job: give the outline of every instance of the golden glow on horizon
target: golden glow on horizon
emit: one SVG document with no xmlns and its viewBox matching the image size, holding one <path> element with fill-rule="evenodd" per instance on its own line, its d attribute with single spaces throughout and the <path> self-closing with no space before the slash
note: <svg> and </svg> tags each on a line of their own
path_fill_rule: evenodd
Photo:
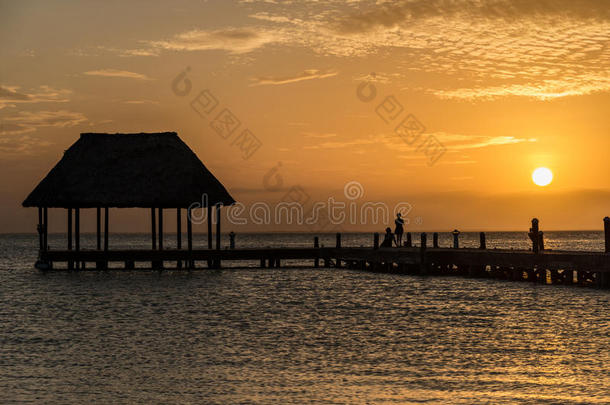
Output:
<svg viewBox="0 0 610 405">
<path fill-rule="evenodd" d="M 532 174 L 532 179 L 535 184 L 539 186 L 547 186 L 552 182 L 553 178 L 553 174 L 551 170 L 545 167 L 541 167 L 534 170 Z"/>
</svg>

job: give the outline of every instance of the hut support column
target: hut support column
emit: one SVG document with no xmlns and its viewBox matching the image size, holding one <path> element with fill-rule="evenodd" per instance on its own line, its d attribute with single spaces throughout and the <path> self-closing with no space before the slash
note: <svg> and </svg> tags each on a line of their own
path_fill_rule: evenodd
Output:
<svg viewBox="0 0 610 405">
<path fill-rule="evenodd" d="M 208 235 L 208 249 L 212 249 L 213 248 L 212 239 L 212 207 L 208 205 L 207 207 Z"/>
<path fill-rule="evenodd" d="M 105 206 L 104 211 L 104 251 L 108 251 L 109 233 L 109 208 Z"/>
<path fill-rule="evenodd" d="M 191 260 L 192 248 L 192 224 L 191 207 L 187 208 L 187 241 L 189 256 L 188 263 L 188 267 L 189 269 L 194 267 L 194 263 L 192 259 Z"/>
<path fill-rule="evenodd" d="M 215 209 L 216 219 L 216 250 L 220 250 L 221 248 L 221 210 L 221 205 L 216 205 Z"/>
<path fill-rule="evenodd" d="M 158 227 L 159 225 L 158 234 L 158 242 L 159 250 L 163 250 L 163 213 L 162 208 L 158 208 Z"/>
<path fill-rule="evenodd" d="M 73 246 L 73 239 L 72 232 L 73 226 L 72 219 L 73 215 L 72 212 L 72 208 L 68 208 L 67 213 L 68 218 L 67 219 L 67 226 L 68 230 L 67 234 L 68 244 L 68 250 L 71 251 Z M 68 261 L 68 269 L 71 270 L 73 269 L 74 265 L 73 261 Z"/>
<path fill-rule="evenodd" d="M 208 249 L 212 249 L 213 248 L 212 239 L 213 238 L 212 233 L 212 208 L 209 204 L 209 200 L 207 203 L 207 222 L 208 244 Z M 211 268 L 213 264 L 211 260 L 208 260 L 207 263 L 208 268 Z"/>
<path fill-rule="evenodd" d="M 43 233 L 43 251 L 47 251 L 48 247 L 48 211 L 47 207 L 43 207 L 43 228 L 42 226 Z"/>
<path fill-rule="evenodd" d="M 101 208 L 97 206 L 96 211 L 96 226 L 97 246 L 97 250 L 101 250 Z"/>
<path fill-rule="evenodd" d="M 75 249 L 77 252 L 80 251 L 80 208 L 75 208 L 75 216 L 74 220 L 75 226 L 74 234 L 75 242 Z M 81 266 L 81 263 L 77 261 L 76 269 L 77 268 L 78 270 Z"/>
<path fill-rule="evenodd" d="M 176 244 L 177 250 L 181 250 L 182 246 L 182 238 L 181 217 L 181 209 L 177 207 L 177 212 L 176 223 L 177 229 L 176 234 L 177 232 L 177 237 Z M 182 261 L 178 259 L 177 264 L 177 268 L 182 268 Z"/>
<path fill-rule="evenodd" d="M 218 203 L 215 207 L 216 225 L 216 250 L 221 250 L 221 211 L 222 205 Z M 220 268 L 221 266 L 221 262 L 220 258 L 216 260 L 215 259 L 214 268 Z"/>
<path fill-rule="evenodd" d="M 157 246 L 156 237 L 156 217 L 155 208 L 151 208 L 151 219 L 152 239 L 152 250 L 156 250 Z"/>
<path fill-rule="evenodd" d="M 163 250 L 163 210 L 160 206 L 158 209 L 158 250 L 161 251 Z M 162 259 L 157 261 L 153 262 L 153 268 L 159 269 L 159 270 L 163 269 L 163 263 Z"/>
<path fill-rule="evenodd" d="M 43 245 L 44 247 L 43 240 L 43 211 L 42 207 L 38 207 L 38 226 L 37 228 L 39 236 L 39 251 L 43 251 Z"/>
<path fill-rule="evenodd" d="M 109 247 L 109 209 L 108 207 L 104 207 L 104 245 L 103 247 L 105 252 L 107 252 Z M 102 264 L 103 269 L 107 269 L 108 267 L 108 263 L 109 262 L 105 261 Z"/>
</svg>

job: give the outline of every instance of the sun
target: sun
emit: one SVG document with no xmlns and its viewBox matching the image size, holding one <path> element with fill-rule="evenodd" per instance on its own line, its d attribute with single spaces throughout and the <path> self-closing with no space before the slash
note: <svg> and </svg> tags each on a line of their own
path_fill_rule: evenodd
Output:
<svg viewBox="0 0 610 405">
<path fill-rule="evenodd" d="M 534 170 L 532 174 L 532 179 L 535 184 L 539 186 L 547 186 L 552 182 L 553 178 L 553 174 L 551 170 L 545 167 L 541 167 Z"/>
</svg>

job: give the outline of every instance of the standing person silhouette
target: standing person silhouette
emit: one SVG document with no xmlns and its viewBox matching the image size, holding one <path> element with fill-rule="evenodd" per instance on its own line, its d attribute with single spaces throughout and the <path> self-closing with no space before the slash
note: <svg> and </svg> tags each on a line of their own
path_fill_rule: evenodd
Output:
<svg viewBox="0 0 610 405">
<path fill-rule="evenodd" d="M 396 243 L 399 248 L 402 244 L 402 236 L 404 232 L 403 224 L 404 226 L 405 221 L 402 219 L 400 211 L 395 219 L 395 227 Z"/>
</svg>

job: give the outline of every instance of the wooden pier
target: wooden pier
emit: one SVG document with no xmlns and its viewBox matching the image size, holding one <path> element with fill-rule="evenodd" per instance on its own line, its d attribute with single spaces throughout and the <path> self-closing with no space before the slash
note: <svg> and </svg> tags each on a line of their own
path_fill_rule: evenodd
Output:
<svg viewBox="0 0 610 405">
<path fill-rule="evenodd" d="M 379 248 L 379 234 L 374 234 L 372 247 L 344 247 L 341 242 L 341 234 L 336 234 L 336 247 L 319 247 L 319 239 L 315 237 L 311 248 L 192 249 L 118 250 L 45 250 L 40 252 L 39 267 L 44 270 L 105 270 L 109 268 L 116 268 L 116 264 L 126 269 L 143 268 L 160 270 L 169 269 L 188 269 L 221 268 L 222 262 L 237 262 L 252 261 L 262 268 L 280 267 L 290 260 L 311 260 L 309 267 L 344 268 L 378 272 L 386 272 L 427 276 L 458 276 L 474 278 L 491 278 L 516 281 L 526 281 L 544 284 L 581 285 L 610 289 L 610 219 L 605 217 L 606 252 L 596 252 L 548 250 L 543 248 L 543 239 L 537 234 L 538 230 L 534 226 L 534 234 L 530 234 L 533 245 L 531 250 L 487 249 L 485 233 L 480 233 L 480 246 L 476 248 L 459 248 L 459 231 L 453 231 L 453 247 L 438 247 L 438 234 L 433 235 L 432 247 L 427 246 L 427 233 L 420 234 L 420 247 L 411 246 L 411 233 L 406 234 L 406 241 L 404 247 Z M 63 267 L 57 268 L 54 263 L 66 263 Z"/>
</svg>

